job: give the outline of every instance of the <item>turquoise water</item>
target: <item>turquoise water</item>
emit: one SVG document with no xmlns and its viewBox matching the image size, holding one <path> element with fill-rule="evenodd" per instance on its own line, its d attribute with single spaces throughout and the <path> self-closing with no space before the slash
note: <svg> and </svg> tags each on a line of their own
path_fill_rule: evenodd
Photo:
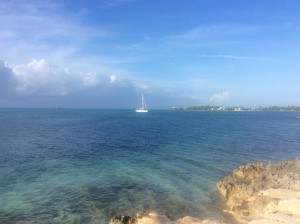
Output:
<svg viewBox="0 0 300 224">
<path fill-rule="evenodd" d="M 215 183 L 221 178 L 229 174 L 232 169 L 249 162 L 262 162 L 287 160 L 300 156 L 300 119 L 295 118 L 300 113 L 284 112 L 227 112 L 173 111 L 153 110 L 148 113 L 136 113 L 131 110 L 89 110 L 45 109 L 0 109 L 0 223 L 107 223 L 111 216 L 122 214 L 133 215 L 138 211 L 144 209 L 159 212 L 175 219 L 188 215 L 201 218 L 211 218 L 226 219 L 219 209 L 218 196 Z"/>
</svg>

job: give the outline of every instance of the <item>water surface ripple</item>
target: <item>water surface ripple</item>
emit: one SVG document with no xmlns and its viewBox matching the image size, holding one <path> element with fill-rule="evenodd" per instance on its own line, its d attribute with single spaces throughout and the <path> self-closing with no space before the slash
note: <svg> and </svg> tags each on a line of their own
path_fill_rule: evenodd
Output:
<svg viewBox="0 0 300 224">
<path fill-rule="evenodd" d="M 226 219 L 218 209 L 218 195 L 216 191 L 216 181 L 228 174 L 233 168 L 249 162 L 274 162 L 300 157 L 300 119 L 296 119 L 297 113 L 285 112 L 217 112 L 153 110 L 142 114 L 129 110 L 24 109 L 0 109 L 0 223 L 107 223 L 111 215 L 122 214 L 132 215 L 141 209 L 152 210 L 169 216 L 174 219 L 187 215 L 203 218 L 211 218 Z"/>
</svg>

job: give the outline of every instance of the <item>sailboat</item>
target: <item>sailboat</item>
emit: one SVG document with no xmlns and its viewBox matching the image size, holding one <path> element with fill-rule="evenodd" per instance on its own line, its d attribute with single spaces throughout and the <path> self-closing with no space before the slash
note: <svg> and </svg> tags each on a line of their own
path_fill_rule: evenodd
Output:
<svg viewBox="0 0 300 224">
<path fill-rule="evenodd" d="M 144 98 L 142 93 L 142 103 L 141 107 L 135 110 L 137 112 L 148 112 L 148 111 L 145 99 Z"/>
</svg>

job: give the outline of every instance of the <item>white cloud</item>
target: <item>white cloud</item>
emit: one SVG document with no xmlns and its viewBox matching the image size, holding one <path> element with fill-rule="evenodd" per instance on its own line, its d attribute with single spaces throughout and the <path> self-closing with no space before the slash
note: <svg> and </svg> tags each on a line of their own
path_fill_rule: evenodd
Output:
<svg viewBox="0 0 300 224">
<path fill-rule="evenodd" d="M 215 102 L 219 102 L 226 101 L 231 99 L 231 96 L 229 91 L 224 91 L 222 92 L 214 93 L 210 98 L 209 100 Z"/>
<path fill-rule="evenodd" d="M 156 96 L 151 106 L 158 105 L 155 107 L 166 107 L 174 105 L 181 106 L 182 102 L 186 106 L 197 104 L 205 101 L 205 93 L 211 88 L 211 84 L 206 80 L 192 78 L 171 83 L 167 80 L 157 80 L 157 83 L 150 80 L 145 80 L 135 77 L 129 78 L 123 74 L 107 72 L 108 73 L 74 71 L 73 69 L 52 64 L 44 59 L 33 59 L 25 64 L 12 65 L 5 63 L 0 63 L 0 105 L 8 105 L 29 107 L 30 106 L 64 106 L 75 107 L 128 108 L 136 106 L 136 97 L 142 92 L 146 93 L 151 103 L 151 96 Z M 212 101 L 222 101 L 231 99 L 228 91 L 216 93 L 209 99 Z"/>
<path fill-rule="evenodd" d="M 31 95 L 54 95 L 52 96 L 68 95 L 81 90 L 99 86 L 111 85 L 112 84 L 117 85 L 121 80 L 115 75 L 109 75 L 101 74 L 96 72 L 92 73 L 76 72 L 69 68 L 66 68 L 50 64 L 47 60 L 43 59 L 38 60 L 33 58 L 29 63 L 25 64 L 14 65 L 10 65 L 4 68 L 11 70 L 11 76 L 13 76 L 16 81 L 15 86 L 11 86 L 20 94 Z"/>
<path fill-rule="evenodd" d="M 140 83 L 136 84 L 136 87 L 141 90 L 143 91 L 148 90 L 150 89 L 149 85 L 147 85 L 143 83 Z"/>
<path fill-rule="evenodd" d="M 0 61 L 0 106 L 26 107 L 68 105 L 71 107 L 99 107 L 110 108 L 119 107 L 124 108 L 129 107 L 137 89 L 135 85 L 130 80 L 123 78 L 122 79 L 117 75 L 108 75 L 96 72 L 90 72 L 88 73 L 77 71 L 76 72 L 71 69 L 51 64 L 45 59 L 32 59 L 29 63 L 14 65 L 6 63 Z"/>
<path fill-rule="evenodd" d="M 115 75 L 110 75 L 109 77 L 110 83 L 112 83 L 116 82 L 117 78 Z"/>
<path fill-rule="evenodd" d="M 33 59 L 27 64 L 13 65 L 11 67 L 12 71 L 18 83 L 16 87 L 17 92 L 21 94 L 30 94 L 53 95 L 64 95 L 68 94 L 71 88 L 70 86 L 72 82 L 68 82 L 72 79 L 69 69 L 51 65 L 44 59 L 39 60 Z"/>
<path fill-rule="evenodd" d="M 83 77 L 83 82 L 82 84 L 83 88 L 89 88 L 95 86 L 99 84 L 99 80 L 96 74 L 88 74 Z"/>
<path fill-rule="evenodd" d="M 4 62 L 0 61 L 0 96 L 6 94 L 11 93 L 11 86 L 14 86 L 16 83 L 16 81 L 12 74 L 14 74 L 13 73 L 7 62 Z"/>
</svg>

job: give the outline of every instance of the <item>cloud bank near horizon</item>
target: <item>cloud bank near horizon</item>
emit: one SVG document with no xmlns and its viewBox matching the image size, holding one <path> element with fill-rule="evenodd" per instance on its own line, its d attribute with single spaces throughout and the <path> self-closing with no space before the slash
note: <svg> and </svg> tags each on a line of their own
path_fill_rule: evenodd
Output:
<svg viewBox="0 0 300 224">
<path fill-rule="evenodd" d="M 38 60 L 32 59 L 29 63 L 25 64 L 13 65 L 4 62 L 0 62 L 0 83 L 1 93 L 0 100 L 7 103 L 9 107 L 9 102 L 13 102 L 17 99 L 19 104 L 23 100 L 23 107 L 27 102 L 29 106 L 56 106 L 55 101 L 62 106 L 66 105 L 71 106 L 71 101 L 75 106 L 98 107 L 105 106 L 105 103 L 101 106 L 101 100 L 104 96 L 109 97 L 116 95 L 125 97 L 139 91 L 139 88 L 129 81 L 121 78 L 114 74 L 85 73 L 73 71 L 74 70 L 68 68 L 50 64 L 47 60 L 43 59 Z M 121 108 L 128 105 L 120 104 Z"/>
<path fill-rule="evenodd" d="M 85 72 L 75 71 L 70 68 L 51 64 L 45 59 L 33 59 L 27 63 L 15 65 L 0 61 L 0 99 L 1 107 L 51 107 L 55 106 L 64 107 L 106 108 L 134 108 L 138 105 L 136 100 L 142 92 L 147 95 L 152 101 L 152 105 L 156 108 L 168 108 L 173 105 L 180 106 L 179 102 L 184 100 L 187 103 L 182 106 L 196 105 L 207 100 L 199 95 L 202 90 L 197 93 L 194 89 L 208 85 L 207 80 L 194 80 L 196 79 L 178 81 L 178 85 L 175 89 L 170 86 L 166 82 L 159 85 L 148 80 L 148 82 L 135 81 L 116 74 L 102 74 L 98 72 Z M 210 100 L 214 103 L 220 103 L 229 99 L 229 92 L 214 93 Z M 191 87 L 190 91 L 184 90 L 187 85 Z M 176 93 L 180 88 L 181 94 Z"/>
<path fill-rule="evenodd" d="M 149 94 L 149 98 L 160 98 L 156 102 L 152 102 L 152 105 L 157 108 L 164 104 L 167 106 L 161 108 L 167 108 L 176 103 L 178 98 L 174 97 L 171 92 L 163 88 L 154 88 L 150 85 L 143 82 L 135 81 L 123 77 L 116 74 L 102 74 L 98 72 L 83 72 L 75 71 L 69 68 L 51 64 L 45 59 L 33 59 L 25 64 L 12 65 L 6 62 L 0 61 L 0 103 L 1 107 L 51 107 L 55 106 L 64 107 L 104 108 L 134 108 L 138 106 L 139 98 L 141 93 Z M 187 97 L 187 101 L 193 101 Z"/>
</svg>

